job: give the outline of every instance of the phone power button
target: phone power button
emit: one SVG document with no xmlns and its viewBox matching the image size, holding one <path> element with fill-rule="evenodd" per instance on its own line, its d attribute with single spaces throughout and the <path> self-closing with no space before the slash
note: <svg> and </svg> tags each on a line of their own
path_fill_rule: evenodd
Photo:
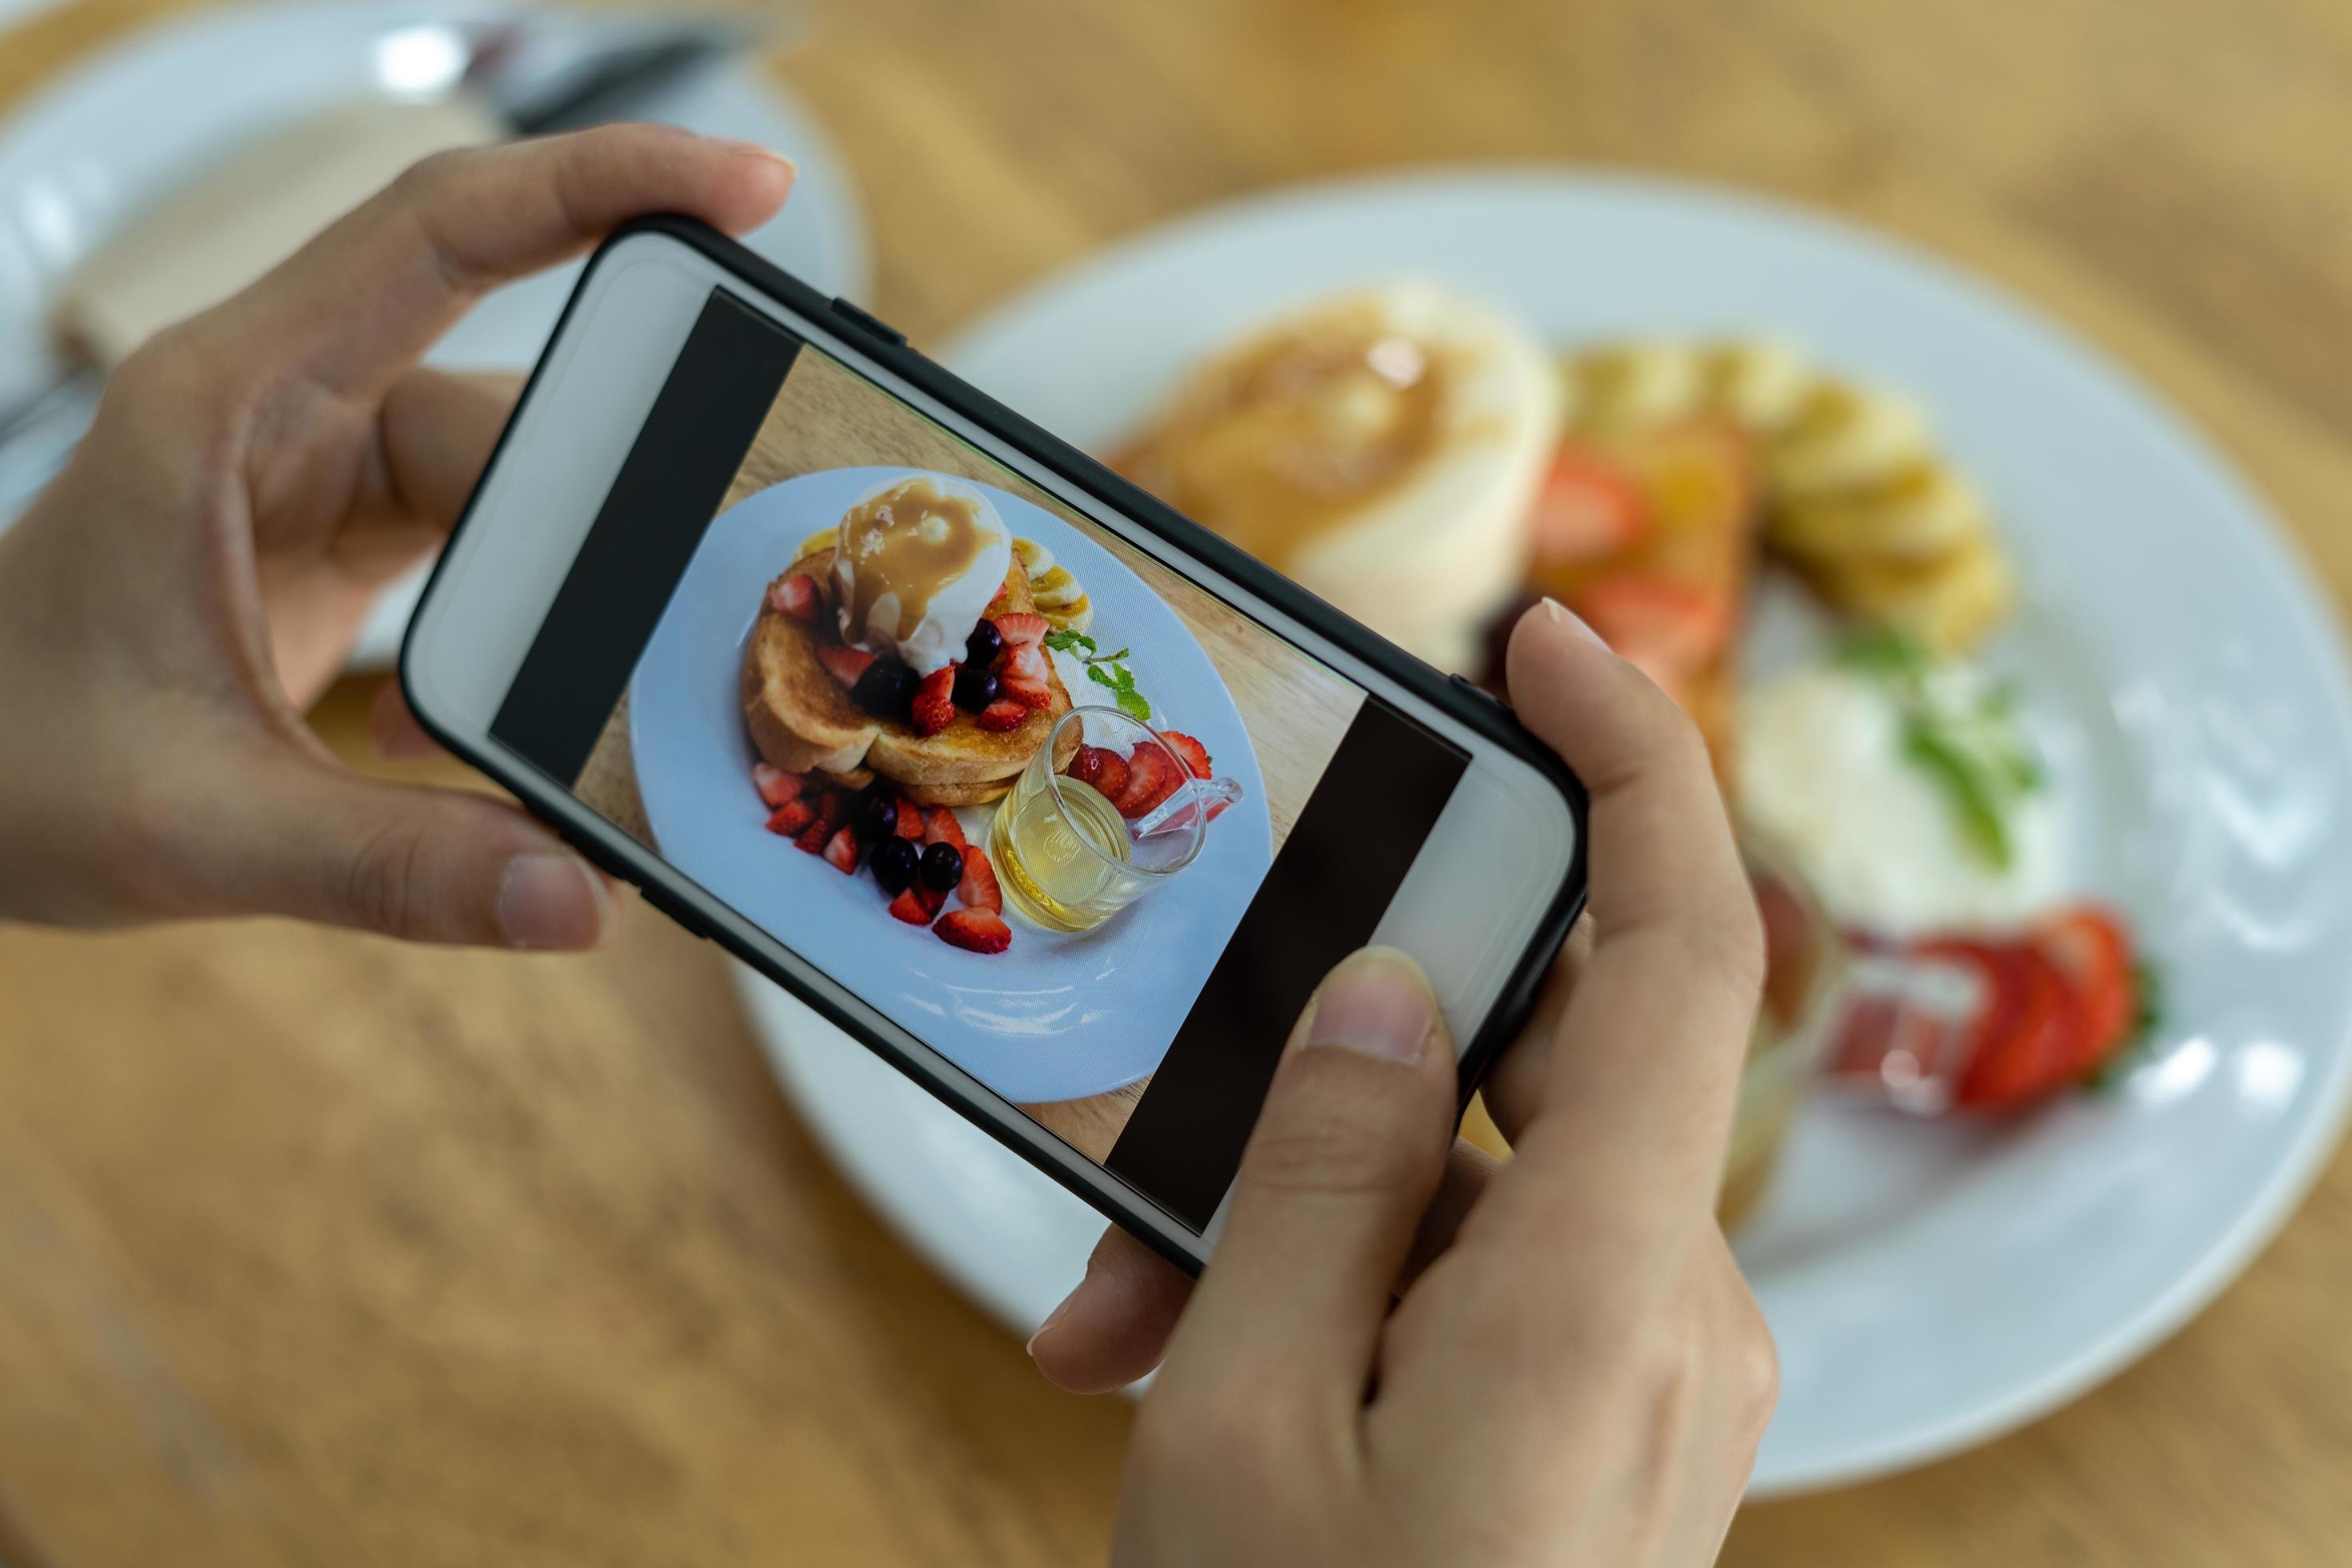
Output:
<svg viewBox="0 0 2352 1568">
<path fill-rule="evenodd" d="M 908 342 L 906 335 L 844 298 L 836 297 L 830 302 L 833 311 L 851 323 L 866 334 L 894 345 L 903 345 Z"/>
</svg>

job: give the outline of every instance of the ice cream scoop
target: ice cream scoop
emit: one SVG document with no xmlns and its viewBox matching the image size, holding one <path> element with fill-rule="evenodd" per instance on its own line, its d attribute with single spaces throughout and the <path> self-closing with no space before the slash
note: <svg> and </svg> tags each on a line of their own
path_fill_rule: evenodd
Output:
<svg viewBox="0 0 2352 1568">
<path fill-rule="evenodd" d="M 841 635 L 846 643 L 878 656 L 896 656 L 920 675 L 934 672 L 958 658 L 984 610 L 1003 586 L 1012 559 L 1011 532 L 979 488 L 938 475 L 917 475 L 890 481 L 861 496 L 845 513 L 838 528 L 834 570 Z"/>
</svg>

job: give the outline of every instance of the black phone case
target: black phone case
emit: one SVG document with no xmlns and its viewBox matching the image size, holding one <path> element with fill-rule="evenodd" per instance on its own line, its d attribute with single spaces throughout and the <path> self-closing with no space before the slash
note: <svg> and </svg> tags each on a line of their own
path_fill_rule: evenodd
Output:
<svg viewBox="0 0 2352 1568">
<path fill-rule="evenodd" d="M 877 362 L 1040 465 L 1140 523 L 1382 673 L 1412 695 L 1528 762 L 1558 786 L 1574 819 L 1575 852 L 1568 878 L 1460 1059 L 1457 1117 L 1488 1064 L 1526 1019 L 1543 975 L 1586 900 L 1588 803 L 1584 786 L 1551 750 L 1523 729 L 1506 704 L 1462 677 L 1442 674 L 1150 495 L 1103 465 L 982 394 L 908 346 L 905 335 L 845 299 L 828 297 L 696 218 L 656 214 L 632 221 L 610 235 L 591 258 L 549 341 L 560 341 L 589 279 L 614 246 L 633 236 L 655 232 L 696 249 L 756 291 L 834 327 Z M 989 1134 L 1185 1270 L 1196 1273 L 1200 1264 L 1174 1237 L 1195 1234 L 1115 1177 L 1108 1195 L 1083 1186 L 993 1121 L 971 1113 L 967 1093 L 866 1027 L 822 989 L 807 987 L 702 920 L 648 877 L 557 820 L 547 820 L 564 839 L 606 872 L 639 887 L 650 904 L 696 934 L 719 943 L 962 1113 Z M 518 773 L 446 733 L 413 700 L 404 640 L 399 678 L 421 724 L 453 752 L 531 803 Z M 522 387 L 517 413 L 536 392 L 544 355 Z M 471 522 L 475 498 L 469 498 L 451 538 Z M 483 472 L 495 468 L 508 439 L 503 431 Z M 424 594 L 429 599 L 441 570 L 437 561 Z"/>
</svg>

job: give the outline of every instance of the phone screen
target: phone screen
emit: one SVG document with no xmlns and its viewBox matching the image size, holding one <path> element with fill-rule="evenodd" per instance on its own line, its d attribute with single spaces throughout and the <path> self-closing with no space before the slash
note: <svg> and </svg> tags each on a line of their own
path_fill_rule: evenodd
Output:
<svg viewBox="0 0 2352 1568">
<path fill-rule="evenodd" d="M 712 290 L 493 720 L 493 736 L 696 883 L 1196 1233 L 1222 1202 L 1291 1026 L 1328 965 L 1370 939 L 1467 766 L 1465 752 L 982 452 L 915 407 L 728 293 Z"/>
</svg>

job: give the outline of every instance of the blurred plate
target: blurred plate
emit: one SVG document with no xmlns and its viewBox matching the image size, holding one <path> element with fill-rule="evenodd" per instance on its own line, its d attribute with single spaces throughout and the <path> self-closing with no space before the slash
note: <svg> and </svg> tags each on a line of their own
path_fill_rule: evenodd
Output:
<svg viewBox="0 0 2352 1568">
<path fill-rule="evenodd" d="M 1991 495 L 2032 595 L 1996 658 L 2027 672 L 2043 717 L 2069 734 L 2068 783 L 2089 828 L 2082 882 L 2126 907 L 2167 973 L 2161 1050 L 2114 1095 L 2081 1098 L 2012 1126 L 1968 1129 L 1818 1105 L 1800 1121 L 1781 1177 L 1739 1245 L 1780 1344 L 1786 1387 L 1754 1480 L 1759 1494 L 1823 1487 L 1936 1458 L 2031 1420 L 2107 1377 L 2184 1323 L 2245 1267 L 2292 1210 L 2336 1140 L 2352 1083 L 2352 931 L 2342 866 L 2352 852 L 2352 721 L 2336 634 L 2270 517 L 2205 445 L 2101 356 L 2026 310 L 1921 255 L 1782 206 L 1677 184 L 1533 173 L 1475 172 L 1367 181 L 1248 201 L 1141 237 L 1013 300 L 964 335 L 944 358 L 982 387 L 1045 426 L 1097 450 L 1140 416 L 1194 354 L 1265 312 L 1346 283 L 1420 271 L 1510 303 L 1552 341 L 1726 331 L 1783 332 L 1843 372 L 1914 394 L 1933 412 L 1951 456 Z M 1075 1280 L 1097 1221 L 795 1005 L 752 987 L 782 1079 L 853 1180 L 944 1272 L 1024 1333 Z"/>
<path fill-rule="evenodd" d="M 312 0 L 297 4 L 205 12 L 131 35 L 26 102 L 0 128 L 0 402 L 55 367 L 43 324 L 49 298 L 82 255 L 185 171 L 262 132 L 359 94 L 382 90 L 384 39 L 435 22 L 482 28 L 532 9 L 495 0 Z M 845 169 L 819 130 L 755 60 L 732 62 L 647 98 L 635 116 L 771 145 L 793 156 L 801 174 L 784 214 L 745 239 L 751 247 L 824 290 L 863 298 L 868 283 L 865 228 Z M 448 367 L 526 370 L 536 361 L 579 271 L 576 263 L 507 288 L 488 298 L 432 352 L 430 362 Z M 422 574 L 387 592 L 353 657 L 363 667 L 389 666 L 422 583 Z M 0 530 L 13 521 L 45 480 L 52 460 L 37 450 L 0 450 Z"/>
</svg>

